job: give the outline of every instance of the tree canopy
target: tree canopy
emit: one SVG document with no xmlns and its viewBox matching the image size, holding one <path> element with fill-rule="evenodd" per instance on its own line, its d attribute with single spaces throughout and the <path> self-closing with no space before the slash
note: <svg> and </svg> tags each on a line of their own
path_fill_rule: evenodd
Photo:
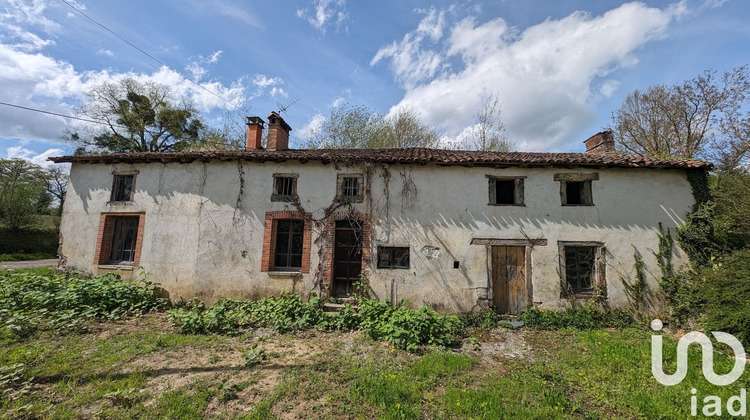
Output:
<svg viewBox="0 0 750 420">
<path fill-rule="evenodd" d="M 312 133 L 311 137 L 307 144 L 308 148 L 374 148 L 397 147 L 438 147 L 440 136 L 436 129 L 423 123 L 416 112 L 410 109 L 402 109 L 391 115 L 382 115 L 364 106 L 347 106 L 335 107 L 320 127 Z"/>
<path fill-rule="evenodd" d="M 466 147 L 472 150 L 506 152 L 511 151 L 514 145 L 510 140 L 507 134 L 504 123 L 501 118 L 501 106 L 497 95 L 484 93 L 481 99 L 481 106 L 476 115 L 476 121 L 474 125 L 468 129 Z"/>
<path fill-rule="evenodd" d="M 0 221 L 10 229 L 19 229 L 33 223 L 35 215 L 46 212 L 53 199 L 46 193 L 48 174 L 40 167 L 24 160 L 18 159 L 0 159 Z"/>
<path fill-rule="evenodd" d="M 87 94 L 87 103 L 76 111 L 79 115 L 102 123 L 83 132 L 69 132 L 69 139 L 89 151 L 104 152 L 157 152 L 180 151 L 198 147 L 203 140 L 201 134 L 204 127 L 200 114 L 186 98 L 177 98 L 169 86 L 153 82 L 143 82 L 130 78 L 124 78 L 114 82 L 105 82 L 95 86 Z"/>
<path fill-rule="evenodd" d="M 643 156 L 681 158 L 711 158 L 722 170 L 734 169 L 747 159 L 750 148 L 750 112 L 746 111 L 750 103 L 750 73 L 747 67 L 741 67 L 719 75 L 716 71 L 708 70 L 695 78 L 673 85 L 659 85 L 650 87 L 644 91 L 637 90 L 628 95 L 619 109 L 612 114 L 618 144 L 623 151 Z"/>
</svg>

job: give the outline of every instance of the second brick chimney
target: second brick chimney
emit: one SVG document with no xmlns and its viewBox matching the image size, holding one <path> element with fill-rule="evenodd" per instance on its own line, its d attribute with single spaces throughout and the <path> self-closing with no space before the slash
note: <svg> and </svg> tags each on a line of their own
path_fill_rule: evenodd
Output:
<svg viewBox="0 0 750 420">
<path fill-rule="evenodd" d="M 252 117 L 247 117 L 246 123 L 248 127 L 247 129 L 246 150 L 262 149 L 262 134 L 265 122 L 258 116 L 254 116 Z"/>
<path fill-rule="evenodd" d="M 615 154 L 615 146 L 613 132 L 610 130 L 597 133 L 584 141 L 586 148 L 586 154 Z"/>
<path fill-rule="evenodd" d="M 287 124 L 281 116 L 275 112 L 271 112 L 268 116 L 268 134 L 267 149 L 272 150 L 288 150 L 289 142 L 289 132 L 291 131 L 291 127 Z"/>
</svg>

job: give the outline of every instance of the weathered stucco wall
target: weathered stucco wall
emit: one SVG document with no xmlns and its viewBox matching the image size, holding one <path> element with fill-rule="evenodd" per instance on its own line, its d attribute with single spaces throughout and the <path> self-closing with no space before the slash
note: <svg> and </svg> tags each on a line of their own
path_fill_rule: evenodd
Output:
<svg viewBox="0 0 750 420">
<path fill-rule="evenodd" d="M 547 239 L 547 246 L 535 246 L 531 252 L 533 302 L 544 307 L 561 308 L 557 241 L 599 241 L 606 247 L 606 280 L 610 303 L 615 306 L 627 305 L 620 278 L 634 279 L 634 246 L 645 260 L 648 284 L 655 291 L 660 274 L 653 252 L 658 248 L 658 222 L 671 229 L 682 224 L 694 201 L 684 171 L 655 169 L 517 168 L 501 169 L 428 165 L 424 166 L 378 165 L 339 166 L 314 162 L 250 163 L 212 161 L 208 163 L 74 164 L 61 225 L 62 251 L 69 268 L 95 273 L 115 271 L 127 278 L 141 277 L 140 270 L 114 269 L 93 264 L 101 213 L 146 212 L 140 264 L 151 280 L 160 283 L 173 299 L 189 299 L 195 295 L 210 302 L 223 296 L 252 298 L 279 293 L 283 288 L 306 294 L 319 290 L 320 260 L 317 239 L 323 226 L 318 222 L 313 228 L 310 273 L 294 277 L 260 272 L 265 212 L 298 209 L 291 203 L 271 202 L 274 173 L 297 173 L 300 204 L 316 220 L 322 219 L 336 196 L 337 173 L 365 173 L 367 195 L 362 203 L 351 204 L 351 208 L 372 215 L 372 260 L 369 266 L 369 283 L 376 298 L 383 300 L 408 300 L 415 305 L 428 304 L 444 311 L 471 311 L 488 296 L 487 246 L 470 244 L 473 238 L 522 239 Z M 592 183 L 593 206 L 560 206 L 560 183 L 552 179 L 556 173 L 598 173 L 600 178 Z M 525 207 L 488 205 L 488 176 L 525 176 Z M 108 204 L 114 171 L 136 171 L 134 204 Z M 410 246 L 410 269 L 377 269 L 377 246 Z M 675 248 L 675 264 L 686 264 L 686 256 Z"/>
</svg>

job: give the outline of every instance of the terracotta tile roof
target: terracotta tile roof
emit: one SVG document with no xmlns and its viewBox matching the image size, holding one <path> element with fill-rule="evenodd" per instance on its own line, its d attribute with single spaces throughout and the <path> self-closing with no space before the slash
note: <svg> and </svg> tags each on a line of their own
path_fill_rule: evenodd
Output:
<svg viewBox="0 0 750 420">
<path fill-rule="evenodd" d="M 302 162 L 317 161 L 324 163 L 353 163 L 426 164 L 432 163 L 440 165 L 506 167 L 514 166 L 529 167 L 575 167 L 662 168 L 697 169 L 711 169 L 711 164 L 703 161 L 689 160 L 656 159 L 632 156 L 573 153 L 497 152 L 492 152 L 415 148 L 383 148 L 381 149 L 338 149 L 292 150 L 277 151 L 271 150 L 175 152 L 167 153 L 130 153 L 87 155 L 53 157 L 48 159 L 56 163 L 112 163 L 125 162 L 129 163 L 209 161 L 213 160 L 228 161 L 241 160 L 255 162 L 281 162 L 293 160 Z"/>
</svg>

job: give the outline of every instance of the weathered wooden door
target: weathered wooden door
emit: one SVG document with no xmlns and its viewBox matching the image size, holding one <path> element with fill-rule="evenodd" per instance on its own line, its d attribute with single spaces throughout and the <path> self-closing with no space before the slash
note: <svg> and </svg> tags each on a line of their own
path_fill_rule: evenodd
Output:
<svg viewBox="0 0 750 420">
<path fill-rule="evenodd" d="M 355 283 L 359 281 L 362 267 L 362 233 L 361 226 L 358 222 L 336 221 L 335 238 L 334 263 L 333 297 L 347 297 L 354 292 Z"/>
<path fill-rule="evenodd" d="M 492 246 L 491 252 L 492 256 L 493 302 L 496 311 L 500 313 L 517 314 L 522 312 L 528 303 L 525 271 L 525 246 Z"/>
</svg>

